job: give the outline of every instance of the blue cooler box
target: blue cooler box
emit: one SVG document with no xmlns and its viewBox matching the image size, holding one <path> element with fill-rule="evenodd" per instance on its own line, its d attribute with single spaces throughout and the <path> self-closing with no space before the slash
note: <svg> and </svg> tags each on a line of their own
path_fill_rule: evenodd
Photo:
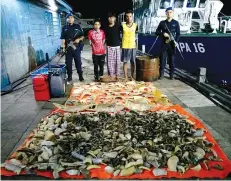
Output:
<svg viewBox="0 0 231 181">
<path fill-rule="evenodd" d="M 66 76 L 66 66 L 65 64 L 61 64 L 53 65 L 51 63 L 50 68 L 51 66 L 51 71 L 54 72 L 59 71 L 61 72 L 63 77 L 64 77 L 65 80 Z M 32 78 L 36 76 L 36 75 L 47 74 L 47 75 L 49 74 L 48 69 L 49 71 L 49 66 L 47 65 L 43 67 L 42 67 L 35 71 L 30 74 L 31 79 Z"/>
<path fill-rule="evenodd" d="M 32 78 L 38 75 L 42 75 L 44 74 L 49 75 L 50 93 L 52 98 L 53 97 L 63 97 L 65 94 L 66 88 L 66 84 L 65 80 L 66 76 L 66 65 L 64 64 L 60 64 L 54 65 L 50 64 L 50 73 L 49 70 L 49 65 L 47 65 L 35 71 L 30 74 L 31 78 Z"/>
</svg>

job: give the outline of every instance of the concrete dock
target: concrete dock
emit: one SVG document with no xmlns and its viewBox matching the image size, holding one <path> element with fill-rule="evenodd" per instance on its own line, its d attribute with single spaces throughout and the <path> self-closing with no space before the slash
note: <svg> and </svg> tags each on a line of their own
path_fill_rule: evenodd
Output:
<svg viewBox="0 0 231 181">
<path fill-rule="evenodd" d="M 1 96 L 1 162 L 3 163 L 7 158 L 25 139 L 29 134 L 37 125 L 42 118 L 49 114 L 54 107 L 52 103 L 55 102 L 62 104 L 68 99 L 68 91 L 66 97 L 62 98 L 53 98 L 48 102 L 35 102 L 33 88 L 31 78 L 29 78 L 20 86 L 29 85 L 24 88 L 18 90 L 7 95 Z M 231 158 L 231 114 L 223 110 L 193 88 L 178 80 L 169 80 L 167 73 L 166 76 L 163 80 L 154 81 L 154 85 L 162 91 L 169 98 L 172 103 L 181 105 L 186 110 L 200 120 L 201 120 L 211 133 L 230 160 Z M 89 45 L 85 45 L 82 54 L 83 69 L 85 82 L 93 82 L 94 78 L 92 57 L 91 54 L 91 49 Z M 78 76 L 75 70 L 73 76 L 73 81 L 78 83 Z M 26 177 L 18 177 L 18 179 L 33 179 Z M 104 74 L 107 74 L 107 69 L 105 64 Z M 9 178 L 1 177 L 4 179 L 16 179 L 16 177 Z M 65 63 L 64 57 L 59 63 Z M 70 92 L 71 86 L 68 86 L 67 90 Z M 59 59 L 57 58 L 52 61 L 55 62 Z M 73 65 L 73 71 L 75 68 L 73 63 Z"/>
</svg>

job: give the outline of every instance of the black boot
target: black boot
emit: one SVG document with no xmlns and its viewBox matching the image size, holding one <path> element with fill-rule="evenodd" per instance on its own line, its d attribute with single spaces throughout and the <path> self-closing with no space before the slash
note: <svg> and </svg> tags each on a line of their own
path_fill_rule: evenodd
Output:
<svg viewBox="0 0 231 181">
<path fill-rule="evenodd" d="M 158 79 L 162 80 L 164 77 L 163 73 L 162 75 L 161 73 L 158 78 Z"/>
<path fill-rule="evenodd" d="M 174 74 L 172 72 L 170 75 L 170 79 L 172 80 L 176 79 L 174 77 Z"/>
<path fill-rule="evenodd" d="M 95 77 L 95 81 L 98 82 L 99 80 L 98 76 L 93 76 Z"/>
<path fill-rule="evenodd" d="M 67 85 L 71 85 L 73 82 L 72 81 L 72 77 L 68 77 L 67 80 Z"/>
<path fill-rule="evenodd" d="M 174 76 L 170 76 L 171 81 L 172 80 L 175 80 Z"/>
<path fill-rule="evenodd" d="M 79 74 L 79 81 L 82 81 L 80 82 L 84 81 L 83 75 L 81 74 Z"/>
</svg>

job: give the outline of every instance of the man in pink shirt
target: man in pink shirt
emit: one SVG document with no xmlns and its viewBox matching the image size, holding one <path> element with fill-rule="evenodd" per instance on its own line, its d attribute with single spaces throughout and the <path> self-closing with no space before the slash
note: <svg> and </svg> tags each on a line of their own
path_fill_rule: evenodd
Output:
<svg viewBox="0 0 231 181">
<path fill-rule="evenodd" d="M 98 81 L 100 76 L 103 76 L 104 71 L 105 55 L 105 35 L 104 31 L 100 29 L 101 25 L 101 24 L 100 20 L 95 20 L 94 23 L 94 27 L 93 29 L 89 31 L 88 36 L 89 41 L 91 46 L 92 46 L 92 56 L 94 65 L 94 69 L 95 81 Z"/>
</svg>

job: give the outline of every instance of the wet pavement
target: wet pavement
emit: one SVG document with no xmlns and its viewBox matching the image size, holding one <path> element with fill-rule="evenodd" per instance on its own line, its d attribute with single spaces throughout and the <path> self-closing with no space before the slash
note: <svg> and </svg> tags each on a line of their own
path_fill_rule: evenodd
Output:
<svg viewBox="0 0 231 181">
<path fill-rule="evenodd" d="M 3 96 L 1 96 L 1 162 L 3 163 L 12 152 L 14 152 L 17 147 L 20 146 L 25 139 L 37 125 L 42 118 L 49 114 L 54 107 L 52 103 L 54 102 L 62 104 L 67 100 L 71 86 L 67 86 L 67 95 L 63 98 L 53 98 L 47 102 L 35 102 L 31 78 L 28 78 L 21 86 L 28 85 L 28 86 L 19 90 Z M 231 158 L 231 114 L 223 110 L 193 88 L 179 80 L 169 80 L 167 73 L 164 79 L 154 82 L 154 85 L 162 91 L 170 100 L 174 104 L 179 104 L 187 111 L 203 122 L 230 160 Z M 85 44 L 82 54 L 83 69 L 85 82 L 93 82 L 94 78 L 93 65 L 90 46 Z M 74 70 L 73 75 L 73 82 L 79 82 L 77 73 Z M 105 64 L 104 74 L 107 74 L 107 69 Z M 64 59 L 61 59 L 60 63 L 64 65 Z M 57 58 L 52 61 L 54 63 L 59 59 Z M 25 177 L 18 177 L 18 179 L 25 179 Z M 12 177 L 6 179 L 16 179 Z M 73 64 L 73 71 L 75 68 Z M 31 177 L 28 179 L 35 179 Z"/>
</svg>

